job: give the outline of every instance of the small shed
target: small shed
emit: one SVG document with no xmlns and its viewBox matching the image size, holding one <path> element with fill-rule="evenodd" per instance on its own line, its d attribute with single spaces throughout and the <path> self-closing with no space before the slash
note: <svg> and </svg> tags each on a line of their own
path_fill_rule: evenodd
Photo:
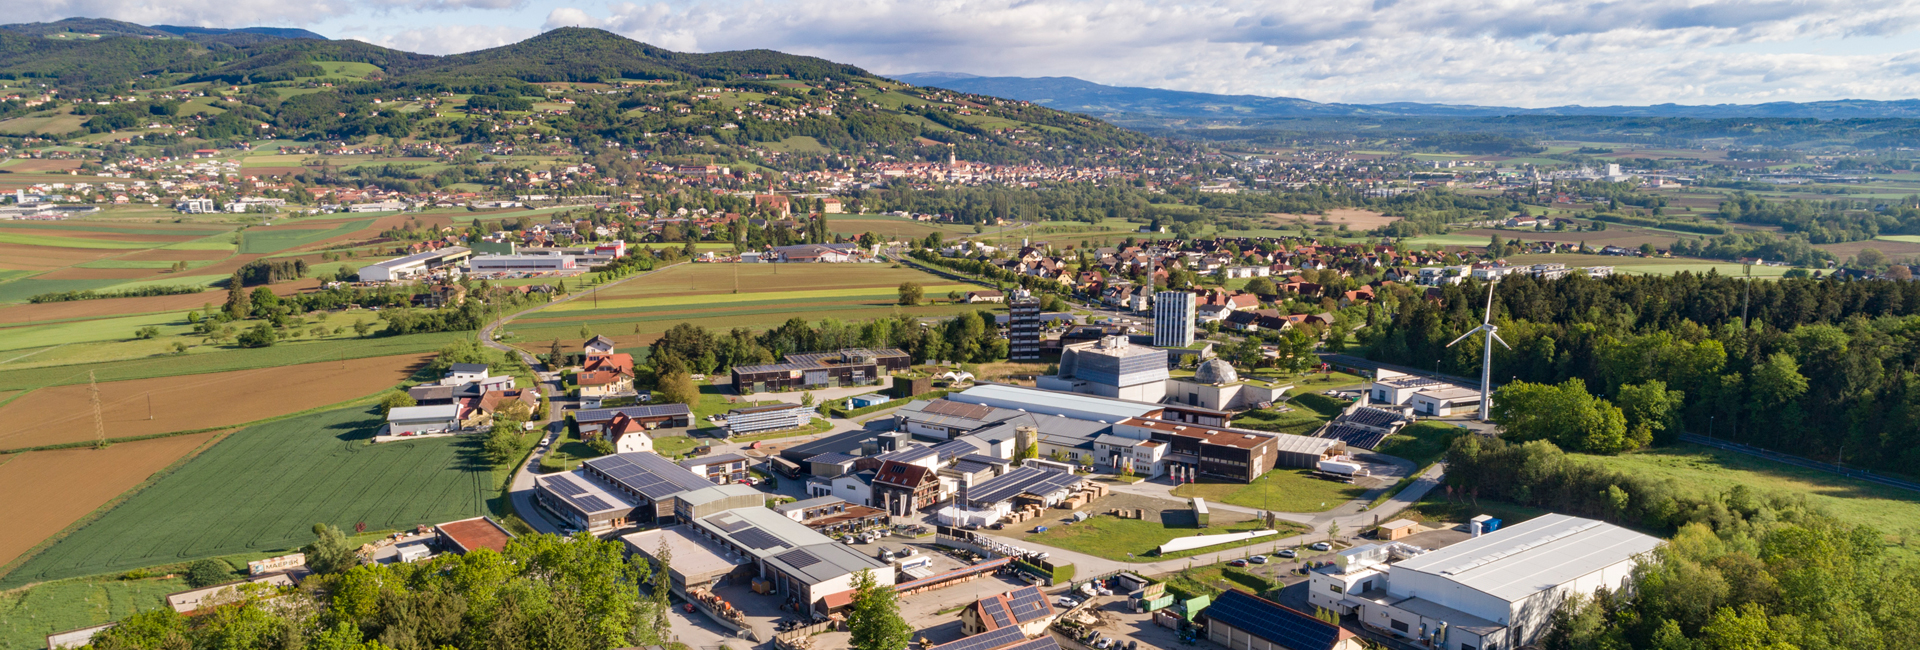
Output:
<svg viewBox="0 0 1920 650">
<path fill-rule="evenodd" d="M 1400 539 L 1413 535 L 1417 528 L 1417 523 L 1407 519 L 1395 519 L 1379 526 L 1379 539 L 1391 541 Z"/>
</svg>

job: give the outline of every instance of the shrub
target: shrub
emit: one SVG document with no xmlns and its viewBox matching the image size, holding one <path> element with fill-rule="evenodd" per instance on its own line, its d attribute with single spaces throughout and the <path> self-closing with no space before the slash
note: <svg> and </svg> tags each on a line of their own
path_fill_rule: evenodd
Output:
<svg viewBox="0 0 1920 650">
<path fill-rule="evenodd" d="M 217 559 L 201 559 L 190 564 L 186 573 L 186 582 L 191 586 L 197 588 L 219 584 L 228 581 L 233 575 L 233 567 L 223 560 Z"/>
</svg>

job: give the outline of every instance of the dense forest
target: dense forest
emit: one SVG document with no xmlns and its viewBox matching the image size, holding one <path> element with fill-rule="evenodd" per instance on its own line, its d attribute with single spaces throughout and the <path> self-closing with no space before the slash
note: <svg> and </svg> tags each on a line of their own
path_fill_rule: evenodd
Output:
<svg viewBox="0 0 1920 650">
<path fill-rule="evenodd" d="M 1515 275 L 1497 284 L 1493 313 L 1510 348 L 1495 349 L 1494 381 L 1558 385 L 1572 378 L 1601 398 L 1618 400 L 1624 388 L 1656 382 L 1680 394 L 1677 421 L 1686 430 L 1844 464 L 1912 474 L 1920 461 L 1920 283 L 1795 279 L 1747 282 L 1726 276 L 1683 273 L 1672 276 L 1614 276 L 1600 281 L 1577 275 L 1547 282 Z M 1411 291 L 1389 298 L 1376 325 L 1362 331 L 1372 359 L 1477 376 L 1482 356 L 1477 339 L 1449 348 L 1446 344 L 1479 323 L 1486 290 L 1471 284 L 1444 288 L 1439 301 L 1417 299 Z"/>
</svg>

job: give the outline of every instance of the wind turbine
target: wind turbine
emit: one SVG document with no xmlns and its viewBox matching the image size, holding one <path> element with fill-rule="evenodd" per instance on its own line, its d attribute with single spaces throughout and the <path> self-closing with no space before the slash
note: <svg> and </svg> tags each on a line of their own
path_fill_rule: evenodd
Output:
<svg viewBox="0 0 1920 650">
<path fill-rule="evenodd" d="M 1491 310 L 1495 280 L 1490 280 L 1489 285 L 1487 305 L 1482 324 L 1458 338 L 1446 347 L 1450 348 L 1478 332 L 1484 332 L 1485 336 L 1482 382 L 1480 390 L 1479 420 L 1486 421 L 1490 416 L 1490 389 L 1492 354 L 1492 343 L 1498 341 L 1503 347 L 1512 348 L 1505 341 L 1497 336 L 1498 326 L 1491 321 Z"/>
</svg>

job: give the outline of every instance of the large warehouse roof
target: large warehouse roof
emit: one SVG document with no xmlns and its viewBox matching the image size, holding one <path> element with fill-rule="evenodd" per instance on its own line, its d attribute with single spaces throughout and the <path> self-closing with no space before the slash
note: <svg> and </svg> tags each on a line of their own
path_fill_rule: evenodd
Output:
<svg viewBox="0 0 1920 650">
<path fill-rule="evenodd" d="M 630 452 L 586 460 L 585 465 L 610 477 L 617 482 L 651 500 L 656 501 L 680 492 L 705 488 L 713 485 L 710 481 L 656 454 L 647 452 Z"/>
<path fill-rule="evenodd" d="M 980 384 L 959 393 L 946 396 L 948 400 L 1021 410 L 1046 415 L 1063 415 L 1067 417 L 1084 417 L 1103 419 L 1110 423 L 1130 417 L 1140 417 L 1163 410 L 1158 405 L 1072 393 L 1000 384 Z"/>
<path fill-rule="evenodd" d="M 1394 564 L 1392 571 L 1414 571 L 1436 575 L 1513 603 L 1649 551 L 1662 543 L 1656 538 L 1595 520 L 1556 514 L 1548 514 Z"/>
</svg>

